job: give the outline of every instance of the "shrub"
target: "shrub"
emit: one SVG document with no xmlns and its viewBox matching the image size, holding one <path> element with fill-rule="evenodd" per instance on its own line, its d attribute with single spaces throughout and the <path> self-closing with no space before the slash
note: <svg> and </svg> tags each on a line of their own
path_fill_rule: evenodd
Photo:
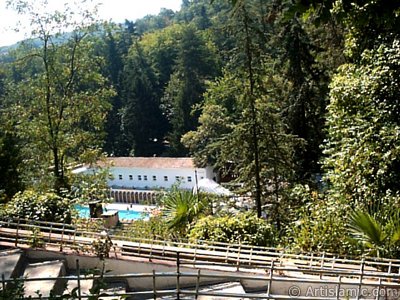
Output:
<svg viewBox="0 0 400 300">
<path fill-rule="evenodd" d="M 263 219 L 258 218 L 254 213 L 240 213 L 234 216 L 229 215 L 216 217 L 214 216 L 208 216 L 201 219 L 194 225 L 189 234 L 189 239 L 194 242 L 196 240 L 206 240 L 216 242 L 249 244 L 259 246 L 275 246 L 275 231 L 269 223 Z"/>
<path fill-rule="evenodd" d="M 69 199 L 63 198 L 53 193 L 48 193 L 40 194 L 34 191 L 28 190 L 26 191 L 17 193 L 5 207 L 5 212 L 8 217 L 45 221 L 50 222 L 71 223 L 71 207 Z"/>
<path fill-rule="evenodd" d="M 116 235 L 120 235 L 125 236 L 130 238 L 143 239 L 152 239 L 169 240 L 173 238 L 167 224 L 161 215 L 151 216 L 148 220 L 136 220 L 132 221 L 129 225 L 124 226 L 123 230 L 117 232 Z"/>
<path fill-rule="evenodd" d="M 311 189 L 307 186 L 297 186 L 292 192 L 292 196 L 302 205 L 291 211 L 291 215 L 292 221 L 286 227 L 285 234 L 281 242 L 285 247 L 297 252 L 329 252 L 343 254 L 353 254 L 354 248 L 353 242 L 349 238 L 346 228 L 347 224 L 347 215 L 350 210 L 349 204 L 337 197 L 335 197 L 328 193 L 319 192 Z"/>
</svg>

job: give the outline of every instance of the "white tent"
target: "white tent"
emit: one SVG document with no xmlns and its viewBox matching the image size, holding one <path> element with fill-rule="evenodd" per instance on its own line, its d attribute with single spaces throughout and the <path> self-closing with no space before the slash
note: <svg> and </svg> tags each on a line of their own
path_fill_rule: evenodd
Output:
<svg viewBox="0 0 400 300">
<path fill-rule="evenodd" d="M 88 170 L 87 166 L 80 166 L 76 168 L 75 168 L 70 172 L 73 174 L 79 174 L 87 172 Z"/>
<path fill-rule="evenodd" d="M 205 192 L 222 196 L 233 196 L 233 193 L 216 182 L 212 180 L 207 178 L 204 178 L 198 181 L 198 190 L 201 191 Z"/>
</svg>

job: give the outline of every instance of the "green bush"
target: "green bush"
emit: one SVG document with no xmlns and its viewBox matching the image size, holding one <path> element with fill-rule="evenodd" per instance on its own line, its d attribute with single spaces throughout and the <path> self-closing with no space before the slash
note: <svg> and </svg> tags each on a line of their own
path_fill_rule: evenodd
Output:
<svg viewBox="0 0 400 300">
<path fill-rule="evenodd" d="M 132 221 L 130 224 L 125 224 L 114 229 L 114 234 L 123 237 L 139 239 L 147 239 L 170 240 L 175 237 L 168 228 L 168 225 L 164 219 L 160 214 L 155 214 L 150 216 L 149 220 L 140 219 Z"/>
<path fill-rule="evenodd" d="M 36 220 L 51 222 L 71 223 L 71 207 L 69 199 L 63 198 L 53 193 L 48 193 L 40 194 L 34 191 L 29 190 L 17 193 L 10 202 L 8 202 L 5 208 L 5 215 L 12 218 L 18 218 Z"/>
<path fill-rule="evenodd" d="M 302 204 L 290 212 L 292 220 L 286 227 L 284 236 L 282 238 L 281 245 L 296 252 L 327 252 L 343 254 L 354 254 L 354 246 L 348 235 L 347 228 L 347 216 L 351 209 L 347 203 L 339 198 L 327 193 L 320 192 L 310 189 L 307 185 L 303 186 L 299 185 L 292 192 L 291 197 L 295 198 L 297 202 Z"/>
<path fill-rule="evenodd" d="M 276 237 L 274 229 L 268 222 L 263 219 L 258 218 L 254 213 L 240 213 L 234 216 L 229 215 L 223 216 L 208 216 L 201 219 L 194 225 L 189 234 L 189 239 L 194 242 L 196 240 L 205 240 L 217 242 L 232 243 L 238 243 L 262 246 L 274 246 Z"/>
</svg>

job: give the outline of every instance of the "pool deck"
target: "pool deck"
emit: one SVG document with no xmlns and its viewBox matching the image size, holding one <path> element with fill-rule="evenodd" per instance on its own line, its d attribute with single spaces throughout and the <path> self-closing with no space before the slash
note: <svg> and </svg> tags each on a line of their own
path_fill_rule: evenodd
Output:
<svg viewBox="0 0 400 300">
<path fill-rule="evenodd" d="M 139 212 L 149 212 L 157 207 L 155 206 L 146 205 L 134 204 L 129 204 L 113 203 L 109 203 L 104 205 L 107 209 L 108 210 L 133 210 Z"/>
<path fill-rule="evenodd" d="M 121 214 L 119 216 L 119 221 L 123 223 L 130 223 L 137 219 L 148 220 L 150 216 L 154 210 L 157 209 L 157 206 L 151 205 L 129 204 L 115 203 L 103 203 L 103 213 L 110 215 L 120 210 Z M 141 217 L 125 218 L 125 212 L 131 212 L 138 214 L 146 213 L 147 217 Z M 87 205 L 82 205 L 87 211 L 83 214 L 80 213 L 80 217 L 85 219 L 89 218 L 89 211 Z"/>
<path fill-rule="evenodd" d="M 130 204 L 112 203 L 111 203 L 103 205 L 108 209 L 106 210 L 118 210 L 120 211 L 129 210 L 141 213 L 143 212 L 152 213 L 150 212 L 158 207 L 155 206 L 144 205 L 136 204 Z M 135 220 L 130 219 L 126 219 L 121 216 L 119 216 L 119 221 L 123 223 L 130 223 L 134 221 Z M 150 217 L 146 217 L 142 219 L 146 221 Z"/>
</svg>

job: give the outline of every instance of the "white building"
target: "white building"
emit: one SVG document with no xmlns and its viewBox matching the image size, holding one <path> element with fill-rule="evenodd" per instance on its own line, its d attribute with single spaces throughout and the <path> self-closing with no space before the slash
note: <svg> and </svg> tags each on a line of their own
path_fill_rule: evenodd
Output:
<svg viewBox="0 0 400 300">
<path fill-rule="evenodd" d="M 183 189 L 192 189 L 196 187 L 196 182 L 206 178 L 215 180 L 216 175 L 213 171 L 212 167 L 198 168 L 196 167 L 192 158 L 147 157 L 114 157 L 106 159 L 110 167 L 110 171 L 113 175 L 113 179 L 109 180 L 109 186 L 115 189 L 130 189 L 141 190 L 168 189 L 179 182 L 179 187 Z"/>
</svg>

